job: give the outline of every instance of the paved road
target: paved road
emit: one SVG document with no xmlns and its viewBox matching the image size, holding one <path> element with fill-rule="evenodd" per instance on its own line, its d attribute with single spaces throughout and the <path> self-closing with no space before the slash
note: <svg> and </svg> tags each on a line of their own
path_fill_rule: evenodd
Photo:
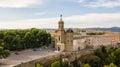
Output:
<svg viewBox="0 0 120 67">
<path fill-rule="evenodd" d="M 38 59 L 43 57 L 59 54 L 55 52 L 51 49 L 39 49 L 36 51 L 31 50 L 21 51 L 19 55 L 15 55 L 13 52 L 8 58 L 0 60 L 0 62 L 6 64 L 1 66 L 2 67 L 11 67 L 15 65 L 20 64 L 23 62 L 23 63 L 26 62 L 37 59 Z"/>
</svg>

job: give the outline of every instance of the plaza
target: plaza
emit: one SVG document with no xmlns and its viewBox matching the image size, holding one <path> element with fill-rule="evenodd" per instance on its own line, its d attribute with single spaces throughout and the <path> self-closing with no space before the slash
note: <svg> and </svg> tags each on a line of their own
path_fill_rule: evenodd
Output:
<svg viewBox="0 0 120 67">
<path fill-rule="evenodd" d="M 31 61 L 37 59 L 49 56 L 56 55 L 59 53 L 54 52 L 52 48 L 44 49 L 38 48 L 37 51 L 34 51 L 31 49 L 19 52 L 19 55 L 16 55 L 14 51 L 10 56 L 5 59 L 1 59 L 0 62 L 1 63 L 5 64 L 0 66 L 2 67 L 12 67 L 19 64 Z"/>
</svg>

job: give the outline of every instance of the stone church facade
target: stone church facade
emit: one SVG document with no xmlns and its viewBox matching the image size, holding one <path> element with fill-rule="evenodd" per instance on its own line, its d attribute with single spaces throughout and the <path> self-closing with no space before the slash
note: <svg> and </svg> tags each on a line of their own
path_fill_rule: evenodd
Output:
<svg viewBox="0 0 120 67">
<path fill-rule="evenodd" d="M 55 49 L 59 51 L 74 51 L 73 40 L 73 34 L 74 34 L 72 29 L 69 29 L 65 31 L 64 26 L 64 21 L 62 19 L 62 14 L 60 20 L 58 23 L 58 28 L 55 32 Z"/>
</svg>

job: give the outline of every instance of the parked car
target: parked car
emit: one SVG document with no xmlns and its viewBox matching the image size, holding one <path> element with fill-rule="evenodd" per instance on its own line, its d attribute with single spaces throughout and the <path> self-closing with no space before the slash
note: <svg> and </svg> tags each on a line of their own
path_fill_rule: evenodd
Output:
<svg viewBox="0 0 120 67">
<path fill-rule="evenodd" d="M 18 55 L 19 55 L 19 51 L 16 51 L 15 54 Z"/>
<path fill-rule="evenodd" d="M 33 48 L 33 51 L 37 51 L 37 49 L 35 48 Z"/>
</svg>

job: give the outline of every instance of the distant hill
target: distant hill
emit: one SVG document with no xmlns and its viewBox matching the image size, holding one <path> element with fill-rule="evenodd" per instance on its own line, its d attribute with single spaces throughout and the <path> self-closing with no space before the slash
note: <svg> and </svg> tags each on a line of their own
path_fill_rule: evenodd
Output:
<svg viewBox="0 0 120 67">
<path fill-rule="evenodd" d="M 116 32 L 120 32 L 120 27 L 113 27 L 109 28 L 85 28 L 88 30 L 100 30 L 109 31 Z"/>
</svg>

